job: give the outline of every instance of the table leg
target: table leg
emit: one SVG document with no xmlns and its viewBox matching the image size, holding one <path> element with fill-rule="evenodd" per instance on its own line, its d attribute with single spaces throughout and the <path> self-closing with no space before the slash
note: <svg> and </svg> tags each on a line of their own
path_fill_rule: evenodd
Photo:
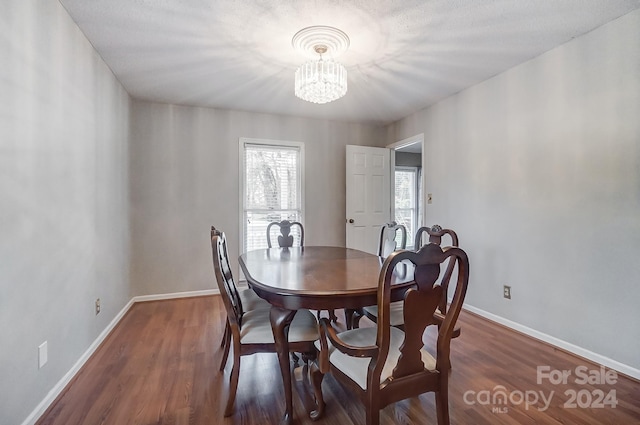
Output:
<svg viewBox="0 0 640 425">
<path fill-rule="evenodd" d="M 291 373 L 289 359 L 289 345 L 288 340 L 289 326 L 295 315 L 296 311 L 284 309 L 272 305 L 270 312 L 270 319 L 277 353 L 279 361 L 284 388 L 286 405 L 286 409 L 283 417 L 281 421 L 281 425 L 290 425 L 293 419 L 292 390 Z"/>
</svg>

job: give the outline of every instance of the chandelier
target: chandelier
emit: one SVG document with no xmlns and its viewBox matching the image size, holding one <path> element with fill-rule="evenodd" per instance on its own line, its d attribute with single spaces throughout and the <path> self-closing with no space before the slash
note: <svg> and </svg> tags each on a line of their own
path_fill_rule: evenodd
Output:
<svg viewBox="0 0 640 425">
<path fill-rule="evenodd" d="M 345 33 L 333 27 L 321 26 L 315 26 L 303 29 L 294 35 L 292 42 L 295 49 L 313 59 L 300 66 L 295 73 L 295 95 L 300 98 L 309 102 L 321 104 L 331 102 L 345 95 L 347 91 L 347 72 L 344 66 L 332 59 L 346 50 L 349 45 L 349 38 Z"/>
</svg>

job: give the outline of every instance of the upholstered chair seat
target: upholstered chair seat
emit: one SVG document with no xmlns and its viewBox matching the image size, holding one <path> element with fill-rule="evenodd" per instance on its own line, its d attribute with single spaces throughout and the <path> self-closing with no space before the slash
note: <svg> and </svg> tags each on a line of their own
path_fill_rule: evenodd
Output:
<svg viewBox="0 0 640 425">
<path fill-rule="evenodd" d="M 267 301 L 261 298 L 250 288 L 245 288 L 247 289 L 239 290 L 238 292 L 242 305 L 244 311 L 251 311 L 259 309 L 269 309 L 271 306 Z"/>
<path fill-rule="evenodd" d="M 401 327 L 404 323 L 404 315 L 403 302 L 401 301 L 390 303 L 390 322 L 391 326 L 397 327 Z M 366 316 L 370 317 L 372 316 L 376 318 L 378 317 L 378 305 L 370 306 L 362 308 Z"/>
<path fill-rule="evenodd" d="M 240 300 L 240 304 L 242 307 L 242 311 L 247 312 L 261 309 L 269 311 L 271 305 L 265 300 L 261 298 L 250 288 L 246 288 L 242 290 L 237 290 L 237 294 Z M 220 366 L 220 370 L 223 370 L 228 358 L 231 338 L 230 327 L 228 319 L 226 321 L 225 328 L 221 342 L 221 346 L 224 350 Z"/>
<path fill-rule="evenodd" d="M 333 367 L 339 370 L 360 386 L 363 390 L 367 390 L 367 374 L 370 358 L 366 357 L 354 357 L 343 353 L 337 349 L 328 340 L 328 358 Z M 396 366 L 401 353 L 400 348 L 404 340 L 405 336 L 402 330 L 392 327 L 390 337 L 389 352 L 380 377 L 380 382 L 384 382 L 392 376 L 393 370 Z M 376 338 L 377 332 L 376 328 L 358 328 L 337 334 L 344 343 L 353 346 L 361 347 L 374 346 L 376 343 Z M 423 348 L 419 351 L 426 370 L 434 370 L 436 366 L 436 359 Z M 315 341 L 316 348 L 320 351 L 320 341 Z"/>
<path fill-rule="evenodd" d="M 271 310 L 267 309 L 257 309 L 245 313 L 242 317 L 242 323 L 240 331 L 240 340 L 241 344 L 275 344 L 269 316 Z M 319 338 L 317 322 L 315 315 L 308 310 L 298 310 L 295 315 L 290 325 L 288 341 L 292 343 L 303 341 L 313 341 Z"/>
<path fill-rule="evenodd" d="M 390 303 L 390 325 L 402 329 L 404 328 L 404 310 L 402 301 Z M 367 317 L 378 318 L 378 305 L 373 306 L 367 306 L 362 309 L 364 313 Z M 460 327 L 455 327 L 453 334 L 454 339 L 459 336 L 461 332 Z M 444 316 L 438 307 L 435 312 L 436 316 Z"/>
</svg>

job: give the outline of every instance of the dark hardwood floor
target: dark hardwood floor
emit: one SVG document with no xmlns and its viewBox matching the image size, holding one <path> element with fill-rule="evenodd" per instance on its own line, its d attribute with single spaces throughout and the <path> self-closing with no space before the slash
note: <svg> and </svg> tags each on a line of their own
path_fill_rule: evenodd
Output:
<svg viewBox="0 0 640 425">
<path fill-rule="evenodd" d="M 221 354 L 219 343 L 224 325 L 222 304 L 219 296 L 136 303 L 61 395 L 38 421 L 38 425 L 109 424 L 177 424 L 278 424 L 284 408 L 282 387 L 276 354 L 257 354 L 243 358 L 234 415 L 228 419 L 222 416 L 231 363 L 223 373 L 218 370 Z M 595 384 L 603 378 L 599 366 L 464 311 L 459 320 L 463 334 L 452 342 L 452 373 L 450 379 L 450 408 L 452 424 L 640 424 L 640 383 L 619 374 L 613 383 L 615 372 L 603 373 L 610 383 Z M 326 415 L 318 424 L 364 424 L 364 411 L 358 400 L 328 375 L 322 384 L 327 404 Z M 436 424 L 434 394 L 424 394 L 386 407 L 381 414 L 381 424 Z M 293 372 L 296 378 L 294 400 L 296 424 L 311 424 L 304 407 L 310 400 L 301 379 L 302 367 Z M 550 378 L 556 378 L 564 370 L 571 372 L 564 383 L 554 384 L 547 378 L 537 383 L 538 366 L 549 366 Z M 581 383 L 586 372 L 592 383 Z M 425 340 L 433 339 L 433 332 L 427 332 Z"/>
</svg>

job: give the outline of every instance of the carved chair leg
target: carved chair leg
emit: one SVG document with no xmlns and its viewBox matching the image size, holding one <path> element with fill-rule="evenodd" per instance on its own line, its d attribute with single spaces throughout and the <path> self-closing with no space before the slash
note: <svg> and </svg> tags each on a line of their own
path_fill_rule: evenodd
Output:
<svg viewBox="0 0 640 425">
<path fill-rule="evenodd" d="M 331 322 L 337 323 L 338 321 L 337 315 L 335 314 L 335 310 L 331 309 L 332 310 L 328 310 L 329 316 Z"/>
<path fill-rule="evenodd" d="M 335 323 L 336 322 L 338 322 L 338 318 L 336 314 L 335 315 L 335 310 L 331 309 L 332 310 L 326 310 L 328 314 L 330 320 Z M 316 314 L 318 321 L 320 318 L 321 312 L 325 310 L 318 310 L 317 309 Z"/>
<path fill-rule="evenodd" d="M 311 381 L 313 385 L 314 394 L 316 405 L 316 409 L 310 412 L 309 416 L 312 421 L 317 421 L 323 416 L 325 407 L 325 403 L 323 397 L 321 384 L 325 375 L 320 371 L 315 362 L 311 363 L 310 371 Z"/>
<path fill-rule="evenodd" d="M 223 353 L 220 366 L 219 369 L 220 371 L 224 370 L 228 357 L 230 349 L 231 341 L 231 333 L 230 328 L 228 332 L 225 331 L 225 334 L 223 338 L 223 344 L 220 344 L 224 347 L 223 349 Z"/>
<path fill-rule="evenodd" d="M 378 403 L 370 402 L 365 407 L 366 421 L 366 425 L 379 425 L 379 406 L 376 404 Z"/>
<path fill-rule="evenodd" d="M 233 412 L 233 408 L 235 400 L 237 389 L 239 377 L 240 361 L 240 357 L 234 347 L 234 360 L 229 383 L 229 393 L 224 415 L 226 417 L 231 416 Z"/>
<path fill-rule="evenodd" d="M 352 329 L 352 324 L 354 316 L 355 315 L 357 311 L 354 309 L 345 308 L 344 310 L 346 326 L 348 330 Z"/>
<path fill-rule="evenodd" d="M 355 310 L 351 310 L 350 314 L 351 318 L 350 319 L 347 323 L 347 329 L 355 329 L 359 328 L 359 324 L 360 320 L 364 315 L 363 311 L 360 309 L 353 309 Z"/>
<path fill-rule="evenodd" d="M 461 328 L 459 327 L 455 327 L 452 336 L 452 338 L 456 338 L 460 336 L 461 332 Z"/>
<path fill-rule="evenodd" d="M 225 327 L 222 339 L 220 345 L 221 348 L 224 347 L 227 342 L 227 340 L 230 335 L 230 326 L 228 320 L 225 320 Z"/>
<path fill-rule="evenodd" d="M 449 417 L 448 394 L 448 381 L 446 377 L 443 379 L 441 376 L 442 382 L 439 391 L 435 392 L 435 396 L 437 415 L 437 425 L 449 425 Z"/>
<path fill-rule="evenodd" d="M 303 362 L 308 365 L 310 361 L 312 361 L 316 359 L 317 357 L 317 355 L 315 351 L 311 351 L 313 352 L 305 352 L 301 353 Z"/>
</svg>

